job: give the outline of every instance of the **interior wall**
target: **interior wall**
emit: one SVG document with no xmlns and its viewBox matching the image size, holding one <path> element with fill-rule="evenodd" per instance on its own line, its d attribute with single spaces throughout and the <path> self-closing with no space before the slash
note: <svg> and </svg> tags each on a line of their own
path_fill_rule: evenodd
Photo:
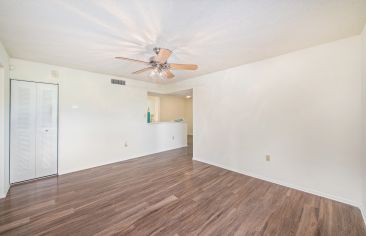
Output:
<svg viewBox="0 0 366 236">
<path fill-rule="evenodd" d="M 189 135 L 193 135 L 193 102 L 192 103 L 193 98 L 188 98 L 190 99 L 185 99 L 185 122 L 187 123 L 188 129 L 188 133 Z"/>
<path fill-rule="evenodd" d="M 172 121 L 179 118 L 185 118 L 185 99 L 182 97 L 167 95 L 161 95 L 160 98 L 160 121 Z"/>
<path fill-rule="evenodd" d="M 159 122 L 160 120 L 160 97 L 156 96 L 148 96 L 148 109 L 150 110 L 151 116 L 151 121 L 154 122 Z"/>
<path fill-rule="evenodd" d="M 180 138 L 183 128 L 174 126 L 164 127 L 164 132 L 160 132 L 158 128 L 147 123 L 146 116 L 147 91 L 159 92 L 159 85 L 126 79 L 126 86 L 115 85 L 110 83 L 110 79 L 117 77 L 78 70 L 15 59 L 11 59 L 11 64 L 15 67 L 11 72 L 11 78 L 31 81 L 59 83 L 59 173 L 61 174 L 141 156 L 167 150 L 186 146 L 186 141 L 182 139 L 172 139 L 172 135 Z"/>
<path fill-rule="evenodd" d="M 5 185 L 4 187 L 5 181 L 5 150 L 4 152 L 5 144 L 5 111 L 4 102 L 5 104 L 4 97 L 5 99 L 4 91 L 3 86 L 4 88 L 4 69 L 2 65 L 0 65 L 0 115 L 0 151 L 0 193 L 2 198 L 5 192 Z"/>
<path fill-rule="evenodd" d="M 164 92 L 170 92 L 194 88 L 193 110 L 194 116 L 194 159 L 212 164 L 270 181 L 355 205 L 361 207 L 362 197 L 362 130 L 362 113 L 361 36 L 355 36 L 261 61 L 187 80 L 166 87 Z M 265 155 L 271 155 L 271 161 L 266 161 Z"/>
<path fill-rule="evenodd" d="M 187 132 L 189 135 L 193 135 L 193 117 L 192 102 L 192 98 L 188 99 L 184 97 L 180 96 L 165 95 L 162 95 L 158 96 L 160 99 L 160 121 L 164 122 L 171 121 L 181 118 L 183 118 L 186 123 L 188 128 Z"/>
<path fill-rule="evenodd" d="M 366 222 L 366 24 L 362 33 L 362 41 L 363 63 L 362 67 L 363 71 L 363 88 L 362 86 L 363 92 L 363 132 L 363 145 L 364 149 L 363 156 L 363 172 L 362 170 L 363 176 L 363 210 L 362 210 L 365 222 Z"/>
<path fill-rule="evenodd" d="M 9 188 L 9 158 L 8 160 L 9 154 L 9 94 L 10 93 L 9 86 L 9 58 L 7 53 L 0 41 L 0 198 L 5 196 Z"/>
</svg>

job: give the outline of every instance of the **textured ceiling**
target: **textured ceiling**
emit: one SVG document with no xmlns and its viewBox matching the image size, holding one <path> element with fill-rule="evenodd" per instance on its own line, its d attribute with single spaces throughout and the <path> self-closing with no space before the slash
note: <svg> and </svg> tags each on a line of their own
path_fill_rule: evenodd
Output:
<svg viewBox="0 0 366 236">
<path fill-rule="evenodd" d="M 360 33 L 366 21 L 366 0 L 226 0 L 202 0 L 198 1 L 158 0 L 143 1 L 81 0 L 0 0 L 0 39 L 12 57 L 121 76 L 141 80 L 149 80 L 148 75 L 132 76 L 131 72 L 143 68 L 138 64 L 115 60 L 115 55 L 146 60 L 152 55 L 152 48 L 156 46 L 172 49 L 174 53 L 169 61 L 177 63 L 194 63 L 199 65 L 199 71 L 174 72 L 178 80 L 208 73 L 278 55 L 299 49 L 355 35 Z"/>
</svg>

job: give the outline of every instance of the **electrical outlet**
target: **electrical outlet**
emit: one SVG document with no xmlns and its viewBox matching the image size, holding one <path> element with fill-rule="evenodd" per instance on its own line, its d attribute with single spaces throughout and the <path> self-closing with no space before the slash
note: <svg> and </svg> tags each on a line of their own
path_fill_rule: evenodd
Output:
<svg viewBox="0 0 366 236">
<path fill-rule="evenodd" d="M 267 154 L 266 157 L 266 161 L 271 161 L 271 156 Z"/>
<path fill-rule="evenodd" d="M 172 136 L 172 140 L 176 139 L 174 138 L 176 137 Z"/>
<path fill-rule="evenodd" d="M 124 147 L 128 147 L 128 144 L 126 140 L 124 143 Z"/>
</svg>

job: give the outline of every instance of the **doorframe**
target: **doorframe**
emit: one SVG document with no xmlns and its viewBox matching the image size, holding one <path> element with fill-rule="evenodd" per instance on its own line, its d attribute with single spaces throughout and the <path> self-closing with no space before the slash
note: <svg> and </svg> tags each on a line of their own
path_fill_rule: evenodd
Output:
<svg viewBox="0 0 366 236">
<path fill-rule="evenodd" d="M 10 187 L 14 185 L 25 183 L 41 179 L 59 175 L 59 83 L 43 82 L 39 82 L 35 81 L 27 80 L 16 79 L 10 78 L 9 90 L 9 141 L 9 170 L 9 185 Z M 57 87 L 57 142 L 56 146 L 57 152 L 57 159 L 56 164 L 57 162 L 57 167 L 56 174 L 41 177 L 23 181 L 18 182 L 14 183 L 11 183 L 11 117 L 12 111 L 11 113 L 12 92 L 11 94 L 12 88 L 12 81 L 19 81 L 36 83 L 43 84 L 47 84 L 56 85 Z"/>
</svg>

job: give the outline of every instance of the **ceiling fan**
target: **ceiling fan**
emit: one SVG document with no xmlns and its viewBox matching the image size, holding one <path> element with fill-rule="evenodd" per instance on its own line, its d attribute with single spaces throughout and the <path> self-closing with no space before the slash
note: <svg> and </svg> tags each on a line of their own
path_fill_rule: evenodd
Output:
<svg viewBox="0 0 366 236">
<path fill-rule="evenodd" d="M 150 72 L 150 77 L 158 76 L 163 79 L 170 79 L 174 78 L 174 74 L 170 71 L 173 70 L 195 70 L 199 67 L 198 66 L 194 64 L 183 64 L 167 63 L 168 58 L 170 57 L 172 53 L 173 52 L 168 49 L 162 48 L 154 48 L 153 50 L 156 56 L 152 56 L 149 60 L 150 61 L 145 61 L 133 59 L 122 57 L 115 57 L 115 59 L 118 59 L 130 61 L 144 64 L 148 66 L 150 66 L 143 69 L 134 72 L 131 74 L 138 74 L 151 71 Z"/>
</svg>

